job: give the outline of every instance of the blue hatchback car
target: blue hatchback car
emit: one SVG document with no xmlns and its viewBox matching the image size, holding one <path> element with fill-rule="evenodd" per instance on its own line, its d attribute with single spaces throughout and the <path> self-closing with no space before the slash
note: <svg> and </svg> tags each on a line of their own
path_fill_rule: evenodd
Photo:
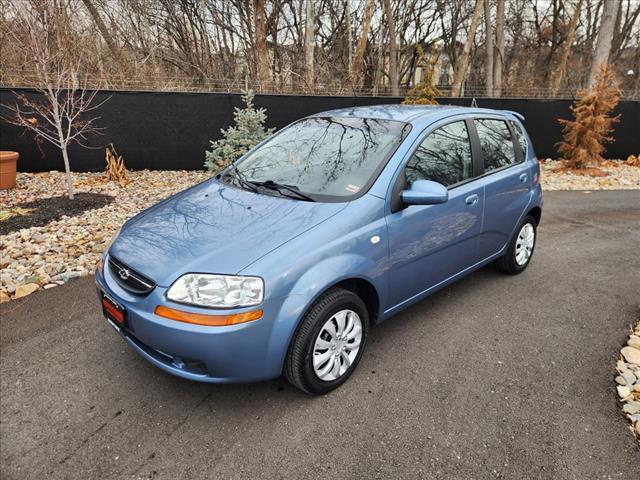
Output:
<svg viewBox="0 0 640 480">
<path fill-rule="evenodd" d="M 143 357 L 165 371 L 189 379 L 213 383 L 259 381 L 284 375 L 293 385 L 310 394 L 324 394 L 346 381 L 362 357 L 370 328 L 433 292 L 491 262 L 510 275 L 522 272 L 532 260 L 542 205 L 539 165 L 518 113 L 461 107 L 388 105 L 329 111 L 299 120 L 268 138 L 218 175 L 160 203 L 127 221 L 104 255 L 95 276 L 104 315 L 129 345 Z"/>
</svg>

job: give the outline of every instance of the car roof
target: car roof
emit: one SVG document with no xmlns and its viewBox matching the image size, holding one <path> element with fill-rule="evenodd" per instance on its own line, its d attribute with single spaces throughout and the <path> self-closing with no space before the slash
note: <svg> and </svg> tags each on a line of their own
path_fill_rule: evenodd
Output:
<svg viewBox="0 0 640 480">
<path fill-rule="evenodd" d="M 477 114 L 479 113 L 507 115 L 514 115 L 514 112 L 473 107 L 464 107 L 452 105 L 415 105 L 393 104 L 387 104 L 385 105 L 361 106 L 330 110 L 313 115 L 316 117 L 328 117 L 326 116 L 382 119 L 400 121 L 408 123 L 412 123 L 425 120 L 428 117 L 433 120 L 460 114 Z"/>
</svg>

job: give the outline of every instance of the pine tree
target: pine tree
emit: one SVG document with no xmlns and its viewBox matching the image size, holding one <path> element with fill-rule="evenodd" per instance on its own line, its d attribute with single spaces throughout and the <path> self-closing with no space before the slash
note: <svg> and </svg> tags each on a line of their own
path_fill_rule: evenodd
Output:
<svg viewBox="0 0 640 480">
<path fill-rule="evenodd" d="M 563 141 L 558 144 L 558 150 L 566 161 L 566 167 L 575 170 L 586 169 L 590 167 L 596 167 L 604 160 L 602 156 L 605 150 L 605 144 L 615 140 L 610 136 L 613 124 L 619 121 L 619 115 L 613 117 L 611 113 L 619 102 L 620 92 L 615 84 L 613 71 L 608 64 L 602 64 L 598 72 L 595 85 L 591 88 L 582 90 L 578 93 L 578 97 L 571 109 L 575 120 L 558 120 L 563 126 Z"/>
<path fill-rule="evenodd" d="M 234 113 L 234 125 L 221 130 L 222 138 L 216 141 L 211 141 L 211 150 L 205 152 L 206 159 L 204 166 L 210 171 L 216 171 L 225 167 L 237 159 L 272 133 L 274 129 L 265 129 L 265 124 L 267 117 L 265 108 L 255 109 L 253 103 L 254 93 L 248 89 L 242 96 L 245 105 L 243 109 L 235 108 Z"/>
<path fill-rule="evenodd" d="M 418 55 L 418 63 L 425 63 L 424 76 L 418 85 L 414 86 L 407 94 L 406 98 L 401 102 L 404 104 L 410 104 L 433 105 L 438 104 L 436 97 L 440 96 L 441 92 L 437 88 L 434 83 L 433 77 L 435 70 L 435 65 L 438 61 L 439 55 L 435 55 L 428 61 L 425 60 L 425 54 L 421 46 L 417 45 Z"/>
</svg>

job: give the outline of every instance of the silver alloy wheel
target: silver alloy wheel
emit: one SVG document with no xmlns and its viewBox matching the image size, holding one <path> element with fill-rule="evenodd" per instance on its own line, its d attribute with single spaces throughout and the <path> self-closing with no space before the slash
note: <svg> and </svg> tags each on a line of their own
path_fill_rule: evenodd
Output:
<svg viewBox="0 0 640 480">
<path fill-rule="evenodd" d="M 360 349 L 363 331 L 361 319 L 357 313 L 352 310 L 346 309 L 334 314 L 322 327 L 316 339 L 313 350 L 313 369 L 319 379 L 327 382 L 335 380 L 344 374 L 355 360 Z"/>
<path fill-rule="evenodd" d="M 515 255 L 515 259 L 518 266 L 522 266 L 526 264 L 532 253 L 535 241 L 535 229 L 531 223 L 526 223 L 521 229 L 516 240 Z"/>
</svg>

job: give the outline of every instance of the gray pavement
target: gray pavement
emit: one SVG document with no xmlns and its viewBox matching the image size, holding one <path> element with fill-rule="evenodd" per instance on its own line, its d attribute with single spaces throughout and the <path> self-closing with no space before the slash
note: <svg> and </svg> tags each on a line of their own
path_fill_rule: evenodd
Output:
<svg viewBox="0 0 640 480">
<path fill-rule="evenodd" d="M 640 478 L 640 450 L 617 406 L 613 378 L 615 359 L 630 324 L 640 315 L 640 191 L 547 193 L 537 249 L 529 269 L 520 276 L 508 277 L 484 268 L 373 329 L 364 359 L 347 384 L 325 397 L 311 398 L 300 393 L 280 379 L 258 384 L 218 386 L 193 383 L 164 374 L 131 352 L 100 316 L 92 277 L 0 306 L 0 477 L 4 479 L 235 478 L 552 478 Z"/>
</svg>

